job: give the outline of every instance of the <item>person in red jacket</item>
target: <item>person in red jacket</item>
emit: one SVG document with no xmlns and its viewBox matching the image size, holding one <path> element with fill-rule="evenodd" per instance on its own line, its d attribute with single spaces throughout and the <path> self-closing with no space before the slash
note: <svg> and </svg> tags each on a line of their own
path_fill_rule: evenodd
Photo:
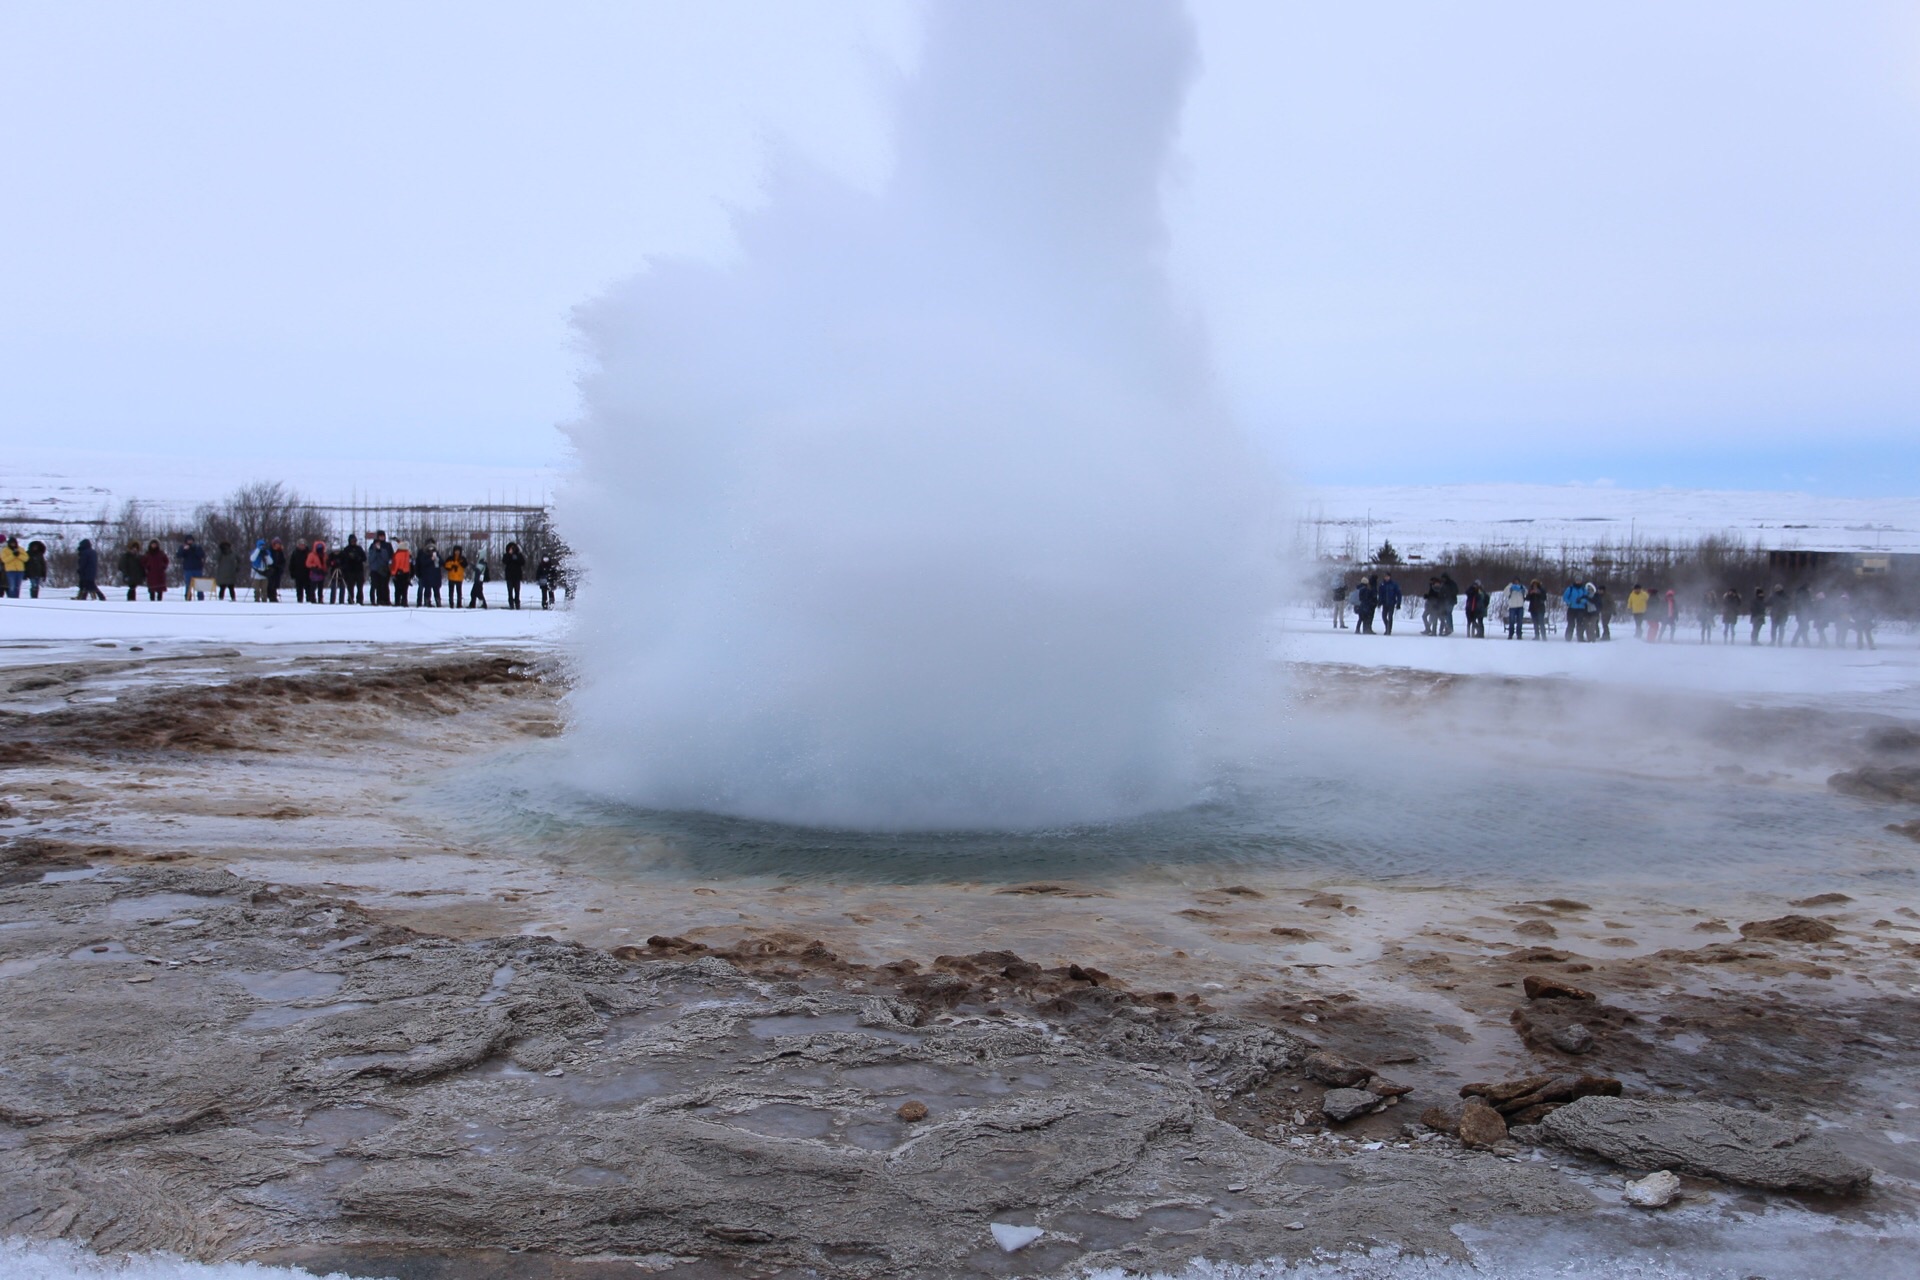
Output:
<svg viewBox="0 0 1920 1280">
<path fill-rule="evenodd" d="M 150 601 L 163 600 L 167 585 L 167 573 L 170 560 L 157 540 L 149 542 L 142 564 Z"/>
</svg>

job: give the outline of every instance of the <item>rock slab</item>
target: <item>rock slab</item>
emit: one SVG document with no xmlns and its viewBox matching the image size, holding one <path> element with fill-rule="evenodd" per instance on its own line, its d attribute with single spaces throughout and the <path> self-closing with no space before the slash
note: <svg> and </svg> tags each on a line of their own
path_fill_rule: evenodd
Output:
<svg viewBox="0 0 1920 1280">
<path fill-rule="evenodd" d="M 1741 1185 L 1773 1190 L 1859 1195 L 1867 1190 L 1874 1171 L 1851 1158 L 1808 1126 L 1707 1102 L 1587 1096 L 1555 1110 L 1538 1123 L 1542 1138 L 1557 1145 L 1603 1157 L 1630 1169 L 1674 1169 Z"/>
</svg>

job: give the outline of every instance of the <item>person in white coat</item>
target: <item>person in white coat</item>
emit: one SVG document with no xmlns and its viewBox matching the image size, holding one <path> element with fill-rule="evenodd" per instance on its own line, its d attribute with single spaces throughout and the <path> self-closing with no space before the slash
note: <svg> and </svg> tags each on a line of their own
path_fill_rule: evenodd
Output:
<svg viewBox="0 0 1920 1280">
<path fill-rule="evenodd" d="M 1516 580 L 1509 583 L 1503 592 L 1507 639 L 1523 639 L 1523 623 L 1527 609 L 1527 587 Z"/>
</svg>

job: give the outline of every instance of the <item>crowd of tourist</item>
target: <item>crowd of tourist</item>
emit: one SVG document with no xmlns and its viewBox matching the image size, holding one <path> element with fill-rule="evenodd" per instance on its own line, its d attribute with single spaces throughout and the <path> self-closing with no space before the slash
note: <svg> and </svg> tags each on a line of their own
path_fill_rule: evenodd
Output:
<svg viewBox="0 0 1920 1280">
<path fill-rule="evenodd" d="M 105 600 L 101 577 L 126 592 L 126 599 L 164 600 L 176 583 L 187 599 L 238 599 L 243 588 L 258 602 L 279 603 L 285 589 L 296 602 L 402 607 L 489 608 L 488 585 L 502 583 L 505 608 L 521 609 L 523 585 L 530 580 L 537 587 L 541 608 L 551 608 L 561 590 L 573 591 L 570 577 L 555 556 L 543 554 L 531 564 L 517 542 L 508 542 L 500 556 L 454 544 L 443 554 L 431 537 L 418 548 L 375 530 L 364 545 L 355 533 L 331 547 L 325 539 L 299 539 L 289 548 L 281 538 L 260 538 L 247 554 L 223 539 L 210 550 L 186 534 L 170 555 L 157 540 L 130 540 L 111 563 L 89 537 L 79 542 L 74 560 L 78 600 Z M 16 536 L 8 536 L 0 549 L 6 596 L 38 598 L 48 577 L 47 547 L 38 539 L 21 546 Z"/>
<path fill-rule="evenodd" d="M 1856 648 L 1875 648 L 1876 613 L 1872 591 L 1801 584 L 1793 587 L 1756 585 L 1749 596 L 1734 586 L 1683 591 L 1634 583 L 1623 603 L 1635 637 L 1651 642 L 1678 640 L 1682 630 L 1697 627 L 1700 643 L 1733 643 L 1743 638 L 1751 645 L 1827 647 L 1846 644 L 1851 635 Z M 1423 635 L 1453 636 L 1457 612 L 1463 616 L 1468 637 L 1486 638 L 1489 616 L 1504 624 L 1505 639 L 1562 637 L 1569 642 L 1610 642 L 1619 603 L 1603 584 L 1575 579 L 1553 592 L 1537 578 L 1525 583 L 1516 579 L 1490 592 L 1477 578 L 1463 590 L 1448 572 L 1431 576 L 1419 600 Z M 1393 634 L 1396 613 L 1414 607 L 1390 571 L 1365 574 L 1356 584 L 1340 573 L 1333 582 L 1333 626 L 1345 630 L 1350 610 L 1355 635 Z"/>
</svg>

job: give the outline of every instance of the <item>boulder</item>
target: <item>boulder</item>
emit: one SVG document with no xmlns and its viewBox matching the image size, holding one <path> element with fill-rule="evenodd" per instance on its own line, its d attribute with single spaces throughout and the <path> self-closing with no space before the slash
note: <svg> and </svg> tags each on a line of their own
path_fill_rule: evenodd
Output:
<svg viewBox="0 0 1920 1280">
<path fill-rule="evenodd" d="M 1849 1157 L 1807 1123 L 1796 1123 L 1712 1103 L 1674 1099 L 1630 1099 L 1588 1096 L 1561 1107 L 1538 1123 L 1541 1138 L 1556 1145 L 1605 1158 L 1632 1170 L 1674 1169 L 1741 1185 L 1773 1190 L 1859 1195 L 1867 1189 L 1874 1171 Z"/>
<path fill-rule="evenodd" d="M 1523 980 L 1523 990 L 1528 1000 L 1551 999 L 1562 999 L 1580 1001 L 1592 1001 L 1596 998 L 1593 993 L 1553 977 L 1537 975 L 1528 975 Z"/>
<path fill-rule="evenodd" d="M 1678 1193 L 1681 1180 L 1669 1170 L 1661 1170 L 1635 1181 L 1629 1181 L 1623 1193 L 1623 1199 L 1630 1205 L 1645 1208 L 1660 1208 L 1671 1202 Z"/>
<path fill-rule="evenodd" d="M 1301 1067 L 1309 1077 L 1319 1083 L 1342 1089 L 1350 1089 L 1361 1085 L 1374 1075 L 1372 1069 L 1327 1051 L 1321 1050 L 1308 1054 Z"/>
<path fill-rule="evenodd" d="M 1747 940 L 1773 940 L 1816 943 L 1829 941 L 1838 935 L 1836 928 L 1825 921 L 1804 915 L 1788 915 L 1768 920 L 1751 922 L 1740 925 L 1739 934 Z"/>
<path fill-rule="evenodd" d="M 1828 780 L 1829 787 L 1848 795 L 1875 800 L 1920 803 L 1920 766 L 1907 765 L 1884 767 L 1869 766 L 1834 774 Z"/>
<path fill-rule="evenodd" d="M 1328 1091 L 1321 1103 L 1321 1108 L 1328 1119 L 1336 1123 L 1342 1123 L 1380 1109 L 1384 1106 L 1384 1101 L 1378 1096 L 1364 1090 L 1351 1088 L 1336 1088 Z"/>
<path fill-rule="evenodd" d="M 1488 1147 L 1506 1139 L 1508 1135 L 1506 1120 L 1496 1110 L 1480 1098 L 1470 1096 L 1462 1106 L 1457 1135 L 1464 1144 L 1475 1147 Z"/>
<path fill-rule="evenodd" d="M 1548 1036 L 1549 1042 L 1556 1048 L 1573 1055 L 1585 1054 L 1594 1047 L 1594 1035 L 1583 1023 L 1573 1023 L 1552 1032 Z"/>
</svg>

